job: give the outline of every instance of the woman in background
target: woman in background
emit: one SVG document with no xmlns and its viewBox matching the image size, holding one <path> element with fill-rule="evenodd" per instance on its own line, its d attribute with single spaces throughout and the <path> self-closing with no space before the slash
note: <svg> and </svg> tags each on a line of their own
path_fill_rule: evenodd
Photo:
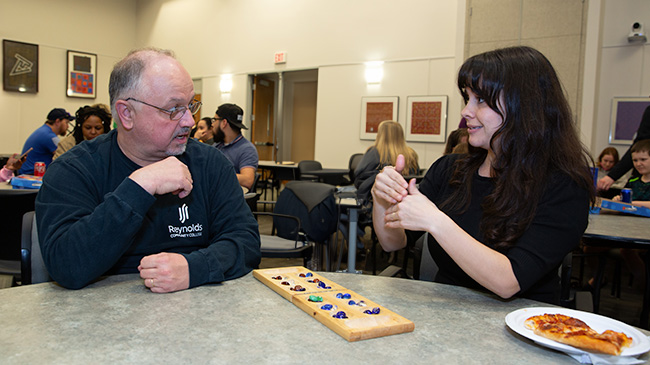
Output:
<svg viewBox="0 0 650 365">
<path fill-rule="evenodd" d="M 454 154 L 443 156 L 431 166 L 418 188 L 414 179 L 407 183 L 403 176 L 404 162 L 400 157 L 395 167 L 387 167 L 377 176 L 373 189 L 373 224 L 381 245 L 387 251 L 394 251 L 407 246 L 407 237 L 414 242 L 424 233 L 428 235 L 429 250 L 439 268 L 435 280 L 443 283 L 488 290 L 503 298 L 509 298 L 515 295 L 555 304 L 559 303 L 560 283 L 557 271 L 565 256 L 577 246 L 588 223 L 589 206 L 594 200 L 594 182 L 589 168 L 593 163 L 588 151 L 581 144 L 572 119 L 572 114 L 556 73 L 551 64 L 539 51 L 528 47 L 512 47 L 484 53 L 469 58 L 460 69 L 457 81 L 458 87 L 466 103 L 461 115 L 467 120 L 469 149 L 468 154 Z"/>
<path fill-rule="evenodd" d="M 213 118 L 205 117 L 198 121 L 196 126 L 196 130 L 193 137 L 203 143 L 210 145 L 214 145 L 214 139 L 213 135 L 212 126 Z"/>
<path fill-rule="evenodd" d="M 402 126 L 397 122 L 388 120 L 380 123 L 376 139 L 375 144 L 366 151 L 363 158 L 355 170 L 355 179 L 354 184 L 357 189 L 357 197 L 368 200 L 370 194 L 370 190 L 374 182 L 375 177 L 384 166 L 394 166 L 398 155 L 403 155 L 405 159 L 405 169 L 403 170 L 404 176 L 415 175 L 419 172 L 418 157 L 417 153 L 411 148 L 407 146 Z"/>
<path fill-rule="evenodd" d="M 466 144 L 468 139 L 469 135 L 466 128 L 460 128 L 455 130 L 449 135 L 445 148 L 444 155 L 447 155 L 453 153 L 466 153 L 466 149 L 463 147 L 458 148 L 457 151 L 463 151 L 461 152 L 457 152 L 453 151 L 461 144 Z"/>
<path fill-rule="evenodd" d="M 80 108 L 76 111 L 75 118 L 76 123 L 73 132 L 60 141 L 54 155 L 53 159 L 55 159 L 76 145 L 86 140 L 91 140 L 100 135 L 110 131 L 111 115 L 103 108 L 99 106 L 85 106 Z"/>
</svg>

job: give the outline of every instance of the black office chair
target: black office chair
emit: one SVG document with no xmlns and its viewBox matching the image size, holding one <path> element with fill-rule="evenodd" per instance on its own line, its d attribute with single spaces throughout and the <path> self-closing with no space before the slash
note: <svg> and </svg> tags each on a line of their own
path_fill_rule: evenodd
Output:
<svg viewBox="0 0 650 365">
<path fill-rule="evenodd" d="M 259 201 L 261 194 L 257 190 L 261 174 L 255 173 L 254 181 L 248 193 L 244 194 L 245 198 L 247 204 L 251 210 L 253 212 L 257 211 L 257 202 Z"/>
<path fill-rule="evenodd" d="M 317 182 L 319 181 L 319 177 L 315 175 L 312 175 L 307 172 L 317 170 L 322 170 L 322 165 L 320 162 L 313 160 L 303 160 L 298 163 L 299 177 L 300 180 L 304 180 Z"/>
<path fill-rule="evenodd" d="M 37 226 L 34 211 L 24 213 L 22 222 L 21 253 L 21 273 L 22 285 L 34 284 L 51 281 L 49 274 L 43 260 L 38 237 Z"/>
<path fill-rule="evenodd" d="M 354 173 L 357 167 L 363 158 L 364 154 L 362 153 L 356 153 L 351 156 L 349 162 L 348 166 L 349 170 L 349 178 L 350 184 L 354 183 L 355 175 Z"/>
<path fill-rule="evenodd" d="M 284 214 L 261 212 L 252 212 L 256 217 L 261 216 L 271 216 L 273 220 L 271 235 L 260 234 L 262 257 L 269 258 L 302 258 L 304 267 L 311 269 L 311 262 L 313 251 L 313 243 L 309 242 L 301 227 L 300 219 L 298 217 Z"/>
<path fill-rule="evenodd" d="M 310 242 L 316 243 L 315 264 L 318 269 L 328 271 L 331 267 L 330 262 L 331 236 L 336 232 L 337 226 L 338 212 L 334 196 L 335 187 L 327 184 L 308 181 L 290 181 L 285 185 L 285 189 L 280 193 L 273 212 L 298 217 L 301 223 L 301 229 L 305 234 Z M 323 261 L 321 258 L 321 254 L 324 250 L 325 256 Z M 277 221 L 275 226 L 280 229 Z"/>
</svg>

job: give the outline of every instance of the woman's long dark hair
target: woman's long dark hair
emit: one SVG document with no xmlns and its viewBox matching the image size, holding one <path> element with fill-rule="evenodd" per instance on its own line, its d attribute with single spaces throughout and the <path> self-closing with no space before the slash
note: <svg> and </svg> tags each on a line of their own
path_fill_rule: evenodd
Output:
<svg viewBox="0 0 650 365">
<path fill-rule="evenodd" d="M 100 107 L 90 106 L 86 105 L 86 106 L 80 108 L 76 111 L 75 118 L 76 124 L 74 129 L 72 133 L 75 138 L 77 144 L 81 143 L 84 139 L 82 129 L 83 123 L 91 116 L 97 116 L 101 121 L 104 128 L 104 133 L 110 132 L 111 116 L 107 111 Z"/>
<path fill-rule="evenodd" d="M 595 196 L 593 180 L 589 167 L 594 165 L 590 155 L 579 139 L 569 106 L 556 73 L 549 61 L 538 51 L 529 47 L 511 47 L 488 52 L 471 57 L 464 63 L 459 72 L 457 83 L 464 100 L 468 100 L 467 88 L 484 100 L 490 108 L 503 117 L 503 125 L 493 134 L 490 144 L 496 156 L 492 164 L 492 176 L 495 187 L 482 204 L 483 216 L 480 226 L 487 244 L 499 249 L 510 248 L 529 226 L 534 218 L 539 201 L 552 173 L 559 172 L 569 176 L 582 188 L 589 192 L 592 204 Z M 468 208 L 471 197 L 471 183 L 474 175 L 486 157 L 487 150 L 470 146 L 468 154 L 457 161 L 450 183 L 455 188 L 453 194 L 441 205 L 461 214 Z M 498 107 L 501 94 L 503 97 L 503 114 Z"/>
</svg>

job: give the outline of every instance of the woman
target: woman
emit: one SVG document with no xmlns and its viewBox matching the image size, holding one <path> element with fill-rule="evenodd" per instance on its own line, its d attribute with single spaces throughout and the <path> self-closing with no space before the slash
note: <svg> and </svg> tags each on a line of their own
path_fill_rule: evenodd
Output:
<svg viewBox="0 0 650 365">
<path fill-rule="evenodd" d="M 430 235 L 428 239 L 429 249 L 439 268 L 435 281 L 475 288 L 484 288 L 506 299 L 516 295 L 551 303 L 559 303 L 559 287 L 558 268 L 566 254 L 576 247 L 587 225 L 590 202 L 594 201 L 593 179 L 588 167 L 594 163 L 580 142 L 572 121 L 571 112 L 554 69 L 541 53 L 529 47 L 512 47 L 479 54 L 467 60 L 460 69 L 457 82 L 466 103 L 461 115 L 466 118 L 469 135 L 469 154 L 444 156 L 433 164 L 418 189 L 413 179 L 407 183 L 400 173 L 404 166 L 401 157 L 394 168 L 388 166 L 377 177 L 371 193 L 374 199 L 373 218 L 376 233 L 384 250 L 391 251 L 404 247 L 407 240 L 406 230 L 412 240 L 425 231 Z"/>
<path fill-rule="evenodd" d="M 384 166 L 391 166 L 395 165 L 398 155 L 404 155 L 406 167 L 403 171 L 404 176 L 414 175 L 418 173 L 419 169 L 417 153 L 406 144 L 403 130 L 401 125 L 397 122 L 388 120 L 380 123 L 376 139 L 374 145 L 367 150 L 359 164 L 355 170 L 355 179 L 354 183 L 357 188 L 357 196 L 363 199 L 367 199 L 375 177 Z"/>
<path fill-rule="evenodd" d="M 444 156 L 452 153 L 457 153 L 453 151 L 459 145 L 467 143 L 468 135 L 467 128 L 461 128 L 454 130 L 449 136 L 445 147 Z M 460 148 L 464 151 L 464 146 Z"/>
<path fill-rule="evenodd" d="M 91 140 L 100 135 L 110 131 L 111 116 L 105 109 L 97 105 L 92 106 L 85 106 L 80 108 L 76 111 L 75 120 L 76 124 L 72 133 L 64 138 L 60 141 L 54 155 L 53 159 L 57 158 L 65 152 L 85 140 Z"/>
<path fill-rule="evenodd" d="M 212 128 L 212 124 L 213 118 L 205 117 L 200 120 L 197 123 L 196 129 L 195 133 L 193 137 L 203 143 L 210 145 L 214 145 L 214 140 Z"/>
</svg>

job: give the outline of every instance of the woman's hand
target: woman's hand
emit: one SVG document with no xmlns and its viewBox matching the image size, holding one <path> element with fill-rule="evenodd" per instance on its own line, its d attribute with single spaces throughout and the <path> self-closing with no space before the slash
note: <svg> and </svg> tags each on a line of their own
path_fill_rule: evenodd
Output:
<svg viewBox="0 0 650 365">
<path fill-rule="evenodd" d="M 397 158 L 395 167 L 390 166 L 384 167 L 380 173 L 376 176 L 374 184 L 371 191 L 374 202 L 386 206 L 402 201 L 402 199 L 408 195 L 408 184 L 401 173 L 405 166 L 405 158 L 400 154 Z"/>
<path fill-rule="evenodd" d="M 418 190 L 415 179 L 411 179 L 408 185 L 408 195 L 403 198 L 401 202 L 396 203 L 386 210 L 384 219 L 387 228 L 399 228 L 417 231 L 428 231 L 433 233 L 433 227 L 430 225 L 436 221 L 435 215 L 440 212 L 436 205 Z"/>
</svg>

